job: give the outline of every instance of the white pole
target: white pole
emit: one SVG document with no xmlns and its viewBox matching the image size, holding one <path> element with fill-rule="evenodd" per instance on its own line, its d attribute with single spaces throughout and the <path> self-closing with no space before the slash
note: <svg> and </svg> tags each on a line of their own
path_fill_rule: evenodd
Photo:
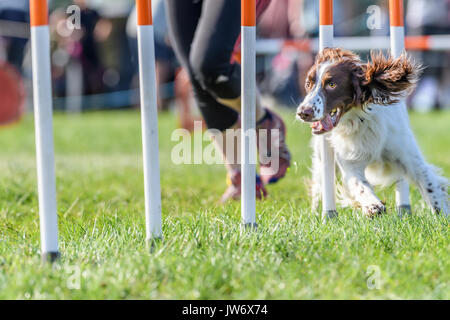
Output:
<svg viewBox="0 0 450 320">
<path fill-rule="evenodd" d="M 392 56 L 396 58 L 400 56 L 401 54 L 405 52 L 405 36 L 404 27 L 402 26 L 390 26 L 390 34 L 391 52 Z"/>
<path fill-rule="evenodd" d="M 146 238 L 148 242 L 154 239 L 162 238 L 161 198 L 160 177 L 159 152 L 157 112 L 157 102 L 154 36 L 153 27 L 151 23 L 151 1 L 143 0 L 145 1 L 137 1 L 138 15 L 141 15 L 138 22 L 138 41 L 140 78 L 141 112 L 143 151 L 144 182 L 145 198 L 146 224 Z M 149 19 L 142 19 L 142 15 L 149 17 Z M 147 7 L 138 2 L 148 3 Z M 145 9 L 149 10 L 145 15 Z"/>
<path fill-rule="evenodd" d="M 320 137 L 320 153 L 322 157 L 322 203 L 322 216 L 323 220 L 337 216 L 335 197 L 335 163 L 334 152 L 327 138 L 328 134 L 325 134 Z M 332 8 L 332 1 L 330 0 L 320 1 L 321 20 L 319 28 L 319 50 L 321 51 L 327 47 L 333 47 L 333 33 Z"/>
<path fill-rule="evenodd" d="M 408 181 L 404 180 L 401 180 L 396 183 L 396 200 L 397 212 L 399 216 L 401 216 L 405 214 L 412 214 L 410 202 L 409 191 L 409 185 Z"/>
<path fill-rule="evenodd" d="M 391 54 L 395 59 L 405 52 L 405 40 L 404 19 L 403 0 L 389 0 L 390 22 L 390 32 Z M 405 214 L 411 214 L 411 209 L 409 191 L 409 182 L 403 179 L 396 183 L 396 202 L 397 212 L 399 216 Z M 405 100 L 399 103 L 402 104 L 406 112 L 407 109 Z"/>
<path fill-rule="evenodd" d="M 58 239 L 57 206 L 56 203 L 56 189 L 54 159 L 54 150 L 52 116 L 52 99 L 51 76 L 50 51 L 50 41 L 49 30 L 47 22 L 47 5 L 46 1 L 30 0 L 31 27 L 31 39 L 33 82 L 34 109 L 36 144 L 37 171 L 39 204 L 40 227 L 41 235 L 41 252 L 43 261 L 53 261 L 59 256 Z"/>
<path fill-rule="evenodd" d="M 241 91 L 242 99 L 242 106 L 241 115 L 242 119 L 241 148 L 242 161 L 241 166 L 241 183 L 242 187 L 241 204 L 241 212 L 243 225 L 247 227 L 256 227 L 256 163 L 255 159 L 256 151 L 256 73 L 256 36 L 255 15 L 256 7 L 255 0 L 242 0 L 242 25 L 241 29 L 242 45 Z"/>
</svg>

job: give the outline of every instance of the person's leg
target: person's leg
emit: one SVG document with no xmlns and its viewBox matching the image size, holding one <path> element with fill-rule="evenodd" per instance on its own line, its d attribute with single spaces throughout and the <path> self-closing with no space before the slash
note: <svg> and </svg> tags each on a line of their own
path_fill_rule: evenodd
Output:
<svg viewBox="0 0 450 320">
<path fill-rule="evenodd" d="M 188 73 L 193 87 L 194 94 L 196 101 L 208 128 L 215 129 L 223 131 L 235 125 L 238 121 L 239 116 L 237 112 L 221 104 L 207 91 L 203 88 L 194 75 L 192 65 L 190 64 L 189 57 L 191 53 L 191 49 L 202 11 L 203 1 L 195 2 L 191 1 L 165 0 L 170 35 L 173 40 L 172 44 L 178 59 Z"/>
<path fill-rule="evenodd" d="M 240 112 L 241 104 L 241 69 L 239 64 L 231 62 L 231 58 L 235 45 L 240 33 L 240 0 L 204 0 L 202 14 L 195 34 L 189 59 L 192 67 L 195 79 L 199 82 L 202 87 L 220 102 Z M 257 93 L 256 106 L 256 120 L 260 158 L 266 161 L 260 161 L 261 177 L 264 183 L 274 183 L 284 176 L 290 164 L 290 154 L 285 142 L 286 131 L 285 126 L 281 118 L 271 111 L 261 107 L 261 100 Z M 267 139 L 262 143 L 260 129 L 267 130 Z M 226 150 L 221 151 L 226 155 Z M 275 132 L 279 134 L 270 134 Z"/>
<path fill-rule="evenodd" d="M 199 81 L 194 72 L 194 68 L 189 57 L 192 57 L 191 48 L 195 48 L 195 42 L 194 38 L 199 32 L 199 21 L 202 14 L 204 14 L 205 10 L 203 1 L 194 2 L 188 1 L 166 0 L 166 6 L 169 29 L 175 51 L 177 56 L 183 67 L 187 70 L 193 87 L 194 95 L 206 124 L 209 129 L 218 129 L 221 133 L 214 138 L 214 143 L 223 156 L 228 175 L 229 186 L 222 200 L 226 200 L 231 198 L 237 199 L 240 194 L 239 184 L 240 162 L 237 155 L 240 141 L 232 134 L 225 129 L 238 128 L 240 124 L 239 117 L 239 113 L 235 110 L 219 102 Z M 257 184 L 257 196 L 265 195 L 264 187 L 260 181 Z M 232 152 L 227 152 L 226 146 L 232 146 Z M 239 27 L 239 21 L 237 23 Z"/>
<path fill-rule="evenodd" d="M 172 45 L 180 62 L 188 73 L 193 89 L 195 99 L 201 112 L 206 124 L 209 129 L 216 129 L 223 133 L 222 139 L 215 139 L 215 141 L 223 141 L 225 146 L 228 140 L 225 131 L 230 128 L 239 126 L 239 115 L 237 111 L 218 102 L 200 83 L 194 73 L 192 64 L 190 62 L 191 50 L 194 46 L 194 38 L 197 33 L 200 17 L 203 11 L 203 1 L 196 2 L 188 1 L 166 0 L 166 8 L 170 35 L 173 41 Z M 229 173 L 231 173 L 239 170 L 241 164 L 237 161 L 231 161 L 222 145 L 217 142 L 217 145 L 223 155 L 226 168 Z"/>
<path fill-rule="evenodd" d="M 194 129 L 194 121 L 197 120 L 193 118 L 191 110 L 191 105 L 192 87 L 187 73 L 184 68 L 180 68 L 177 72 L 175 79 L 175 97 L 177 106 L 179 125 L 183 128 L 192 132 Z"/>
<path fill-rule="evenodd" d="M 241 0 L 203 0 L 203 10 L 192 45 L 192 50 L 190 54 L 190 63 L 193 68 L 194 76 L 204 89 L 210 93 L 220 103 L 230 107 L 239 112 L 241 107 L 241 72 L 240 65 L 231 62 L 231 58 L 236 41 L 240 33 L 240 22 Z M 264 111 L 261 107 L 260 99 L 258 97 L 256 108 L 256 116 L 257 120 L 261 119 L 264 115 Z"/>
<path fill-rule="evenodd" d="M 207 92 L 221 105 L 226 106 L 235 112 L 240 112 L 240 95 L 241 85 L 240 81 L 241 73 L 239 65 L 231 63 L 231 57 L 235 44 L 240 32 L 240 0 L 203 0 L 202 13 L 191 45 L 192 49 L 189 56 L 189 63 L 192 68 L 193 77 L 203 90 Z M 222 202 L 232 199 L 240 199 L 241 189 L 240 172 L 241 168 L 240 153 L 240 130 L 227 130 L 223 128 L 220 134 L 216 134 L 213 140 L 218 151 L 222 154 L 227 170 L 227 176 L 228 188 L 222 198 Z M 267 195 L 259 176 L 256 185 L 256 194 L 259 199 Z M 226 129 L 240 129 L 240 122 L 237 118 L 236 124 Z M 212 111 L 211 117 L 221 116 Z"/>
</svg>

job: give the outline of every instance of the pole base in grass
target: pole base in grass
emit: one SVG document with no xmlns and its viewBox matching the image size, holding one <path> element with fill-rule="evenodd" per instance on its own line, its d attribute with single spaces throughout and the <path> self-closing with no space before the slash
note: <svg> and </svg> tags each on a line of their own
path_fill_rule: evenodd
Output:
<svg viewBox="0 0 450 320">
<path fill-rule="evenodd" d="M 42 253 L 41 258 L 43 263 L 52 263 L 59 259 L 60 257 L 60 253 L 58 252 L 45 252 L 47 253 Z"/>
<path fill-rule="evenodd" d="M 322 216 L 324 220 L 332 219 L 338 217 L 338 212 L 335 210 L 326 210 L 322 212 Z"/>
<path fill-rule="evenodd" d="M 258 227 L 257 223 L 242 223 L 242 229 L 247 230 L 254 230 L 256 231 Z"/>
<path fill-rule="evenodd" d="M 411 205 L 399 205 L 401 206 L 397 206 L 397 208 L 396 208 L 398 216 L 401 217 L 405 215 L 412 215 L 412 212 Z"/>
<path fill-rule="evenodd" d="M 148 239 L 146 239 L 147 248 L 148 248 L 150 252 L 153 252 L 156 246 L 163 241 L 162 235 L 161 237 L 155 237 Z"/>
</svg>

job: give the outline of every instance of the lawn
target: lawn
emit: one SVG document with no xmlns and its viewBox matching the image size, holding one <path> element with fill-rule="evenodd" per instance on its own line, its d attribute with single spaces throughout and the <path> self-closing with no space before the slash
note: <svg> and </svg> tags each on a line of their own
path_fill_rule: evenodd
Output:
<svg viewBox="0 0 450 320">
<path fill-rule="evenodd" d="M 294 122 L 292 112 L 284 112 L 289 131 L 288 141 L 293 153 L 293 164 L 286 178 L 268 189 L 270 198 L 257 204 L 258 232 L 240 232 L 240 203 L 219 204 L 218 200 L 225 188 L 225 171 L 221 165 L 174 165 L 171 161 L 171 149 L 176 143 L 169 138 L 176 127 L 175 117 L 166 113 L 160 116 L 161 172 L 164 240 L 156 244 L 152 253 L 145 246 L 143 185 L 139 112 L 135 111 L 71 115 L 57 114 L 54 119 L 61 260 L 53 265 L 41 264 L 37 202 L 33 119 L 29 115 L 18 125 L 0 129 L 0 299 L 371 299 L 450 299 L 450 245 L 449 220 L 434 215 L 426 208 L 417 190 L 412 188 L 413 216 L 400 219 L 395 215 L 393 189 L 378 191 L 381 198 L 387 202 L 387 215 L 370 220 L 349 209 L 340 209 L 340 217 L 323 225 L 319 217 L 310 213 L 307 184 L 310 150 L 309 145 L 310 131 L 308 127 Z M 411 115 L 411 122 L 427 160 L 443 169 L 445 176 L 450 177 L 450 112 Z"/>
</svg>

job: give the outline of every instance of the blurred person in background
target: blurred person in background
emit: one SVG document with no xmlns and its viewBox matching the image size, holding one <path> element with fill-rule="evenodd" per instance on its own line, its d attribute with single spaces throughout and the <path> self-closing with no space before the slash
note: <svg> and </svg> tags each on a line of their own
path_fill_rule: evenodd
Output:
<svg viewBox="0 0 450 320">
<path fill-rule="evenodd" d="M 28 0 L 0 0 L 0 125 L 5 125 L 14 123 L 20 120 L 24 111 L 25 91 L 25 86 L 22 74 L 24 73 L 22 67 L 29 35 L 28 16 Z"/>
<path fill-rule="evenodd" d="M 73 41 L 70 36 L 72 31 L 67 28 L 66 20 L 67 18 L 66 11 L 61 8 L 57 8 L 50 14 L 49 23 L 51 43 L 52 61 L 52 84 L 54 97 L 63 97 L 69 94 L 66 89 L 66 69 L 70 63 L 71 54 Z M 82 85 L 81 65 L 80 65 L 77 83 L 79 87 L 78 95 L 82 94 L 81 84 Z"/>
<path fill-rule="evenodd" d="M 158 110 L 168 110 L 169 97 L 172 96 L 167 88 L 169 83 L 173 81 L 174 78 L 179 65 L 172 48 L 171 47 L 169 42 L 167 25 L 164 2 L 161 0 L 152 1 L 152 8 L 154 32 L 155 52 L 156 67 Z M 138 69 L 139 64 L 138 57 L 137 28 L 137 16 L 136 7 L 134 6 L 127 22 L 127 33 L 132 51 L 133 66 L 136 77 L 135 83 L 137 83 Z"/>
<path fill-rule="evenodd" d="M 12 33 L 22 31 L 21 33 L 29 33 L 28 27 L 24 24 L 28 22 L 29 0 L 0 0 L 0 29 L 8 29 L 8 33 Z M 4 49 L 6 53 L 6 60 L 20 71 L 21 71 L 23 59 L 25 54 L 25 50 L 28 40 L 22 35 L 21 37 L 7 36 L 2 37 L 2 42 L 5 47 Z M 22 25 L 8 24 L 8 22 L 24 23 Z M 23 29 L 25 30 L 18 30 Z"/>
<path fill-rule="evenodd" d="M 217 133 L 215 141 L 218 152 L 222 154 L 226 164 L 228 188 L 222 197 L 222 202 L 232 199 L 236 200 L 240 198 L 241 192 L 241 184 L 240 159 L 236 158 L 236 150 L 240 150 L 240 139 L 236 139 L 234 130 L 226 130 L 240 128 L 241 94 L 241 66 L 233 60 L 235 48 L 239 47 L 239 42 L 241 26 L 240 19 L 241 7 L 241 0 L 205 0 L 193 1 L 165 0 L 170 34 L 177 57 L 187 71 L 194 91 L 195 98 L 208 128 L 215 129 Z M 275 173 L 269 164 L 260 163 L 260 174 L 257 178 L 256 185 L 256 196 L 261 199 L 266 195 L 265 184 L 276 182 L 284 176 L 290 164 L 290 154 L 285 142 L 286 129 L 282 119 L 273 111 L 263 107 L 257 91 L 256 108 L 256 129 L 258 135 L 260 129 L 273 130 L 278 130 L 279 136 L 279 142 L 277 146 L 279 167 Z M 256 14 L 258 18 L 271 1 L 256 1 Z M 271 157 L 269 153 L 271 146 L 262 144 L 259 149 L 259 159 Z M 230 139 L 234 142 L 235 149 L 229 151 Z M 268 135 L 267 140 L 270 145 L 272 139 Z"/>
<path fill-rule="evenodd" d="M 306 73 L 312 64 L 312 53 L 308 51 L 300 51 L 289 49 L 284 49 L 278 54 L 270 61 L 270 68 L 265 75 L 261 87 L 262 92 L 275 97 L 278 103 L 288 106 L 296 104 L 305 94 L 304 84 Z M 304 0 L 279 0 L 272 1 L 262 16 L 258 24 L 258 37 L 262 38 L 299 39 L 307 37 L 303 22 L 303 18 Z"/>
<path fill-rule="evenodd" d="M 367 17 L 366 12 L 366 8 L 371 4 L 377 4 L 376 1 L 370 0 L 334 0 L 333 3 L 334 36 L 353 36 L 358 35 L 367 31 L 367 28 L 365 22 Z M 315 0 L 303 0 L 302 3 L 303 6 L 302 11 L 302 26 L 306 33 L 311 37 L 319 37 L 319 1 Z"/>
<path fill-rule="evenodd" d="M 160 0 L 152 1 L 154 24 L 155 54 L 157 73 L 158 93 L 158 105 L 161 110 L 168 110 L 169 96 L 167 89 L 164 93 L 162 84 L 167 84 L 173 82 L 179 65 L 169 41 L 168 29 L 164 1 Z"/>
<path fill-rule="evenodd" d="M 111 24 L 107 19 L 102 19 L 97 11 L 87 6 L 87 0 L 74 0 L 74 4 L 80 7 L 80 14 L 81 30 L 75 29 L 71 37 L 73 41 L 70 45 L 70 53 L 72 58 L 80 62 L 82 69 L 83 93 L 85 95 L 93 94 L 102 92 L 103 86 L 103 77 L 104 67 L 99 54 L 99 42 L 105 41 L 110 35 L 112 28 Z"/>
<path fill-rule="evenodd" d="M 192 89 L 190 82 L 185 70 L 181 67 L 176 57 L 170 42 L 167 23 L 165 6 L 164 1 L 160 0 L 152 1 L 152 8 L 154 31 L 155 53 L 157 88 L 157 104 L 159 110 L 168 110 L 171 99 L 175 97 L 175 105 L 177 109 L 178 119 L 179 125 L 183 128 L 192 131 L 194 127 L 194 121 L 201 121 L 194 113 L 191 107 Z M 138 83 L 138 54 L 137 31 L 137 18 L 136 7 L 134 6 L 129 16 L 126 27 L 130 46 L 132 52 L 133 72 L 136 74 L 134 83 Z"/>
<path fill-rule="evenodd" d="M 304 36 L 306 31 L 303 26 L 302 20 L 303 12 L 304 0 L 279 0 L 275 1 L 272 1 L 266 10 L 262 15 L 258 25 L 258 35 L 263 38 L 300 38 Z"/>
<path fill-rule="evenodd" d="M 424 51 L 414 54 L 422 59 L 425 69 L 418 87 L 411 100 L 412 107 L 416 110 L 421 111 L 427 111 L 436 108 L 448 108 L 450 99 L 450 75 L 449 75 L 450 61 L 449 52 L 433 51 Z M 407 5 L 406 17 L 407 35 L 414 35 L 450 34 L 450 0 L 408 0 Z"/>
<path fill-rule="evenodd" d="M 102 93 L 105 91 L 104 79 L 105 70 L 103 62 L 100 56 L 100 43 L 106 41 L 111 33 L 112 25 L 110 21 L 102 18 L 97 11 L 88 7 L 88 1 L 84 0 L 75 0 L 74 4 L 80 8 L 80 18 L 79 16 L 80 28 L 74 25 L 71 29 L 67 22 L 70 16 L 66 11 L 66 7 L 58 7 L 50 13 L 49 24 L 51 34 L 52 58 L 52 75 L 54 94 L 59 97 L 69 97 L 60 105 L 55 105 L 56 108 L 62 108 L 72 112 L 81 112 L 84 106 L 83 96 L 88 95 Z"/>
</svg>

